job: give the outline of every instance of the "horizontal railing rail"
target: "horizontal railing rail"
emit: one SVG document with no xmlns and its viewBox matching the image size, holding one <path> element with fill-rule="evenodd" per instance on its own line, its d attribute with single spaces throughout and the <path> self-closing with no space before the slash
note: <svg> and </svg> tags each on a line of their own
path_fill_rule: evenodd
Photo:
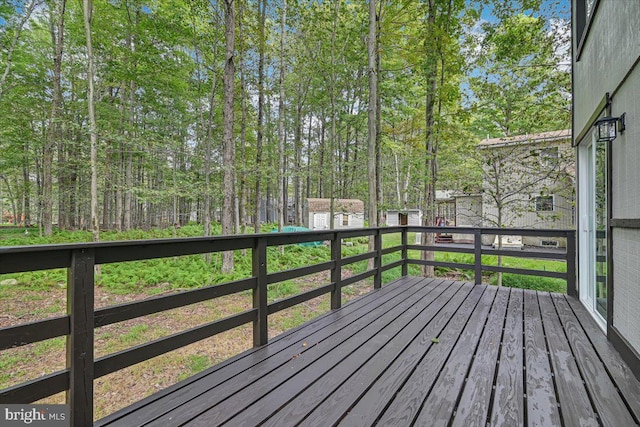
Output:
<svg viewBox="0 0 640 427">
<path fill-rule="evenodd" d="M 567 292 L 575 295 L 575 232 L 571 230 L 544 230 L 400 226 L 390 227 L 211 237 L 8 247 L 0 247 L 0 274 L 67 268 L 67 315 L 7 327 L 0 329 L 0 351 L 62 336 L 67 336 L 67 356 L 66 369 L 0 390 L 0 403 L 30 403 L 66 390 L 73 426 L 90 425 L 93 421 L 93 380 L 152 358 L 243 325 L 252 323 L 254 347 L 267 344 L 268 316 L 320 296 L 330 294 L 331 309 L 338 309 L 342 303 L 342 288 L 372 277 L 374 290 L 382 286 L 382 272 L 399 267 L 403 276 L 408 275 L 408 265 L 424 265 L 475 270 L 475 283 L 481 283 L 482 271 L 497 271 L 567 279 Z M 252 276 L 240 280 L 94 309 L 95 265 L 222 252 L 233 250 L 251 250 Z M 94 330 L 101 327 L 214 299 L 241 292 L 252 292 L 252 308 L 202 325 L 94 359 Z M 319 241 L 329 242 L 331 258 L 312 265 L 269 273 L 267 255 L 269 247 Z M 535 236 L 566 238 L 566 252 L 554 252 L 528 249 L 524 250 L 493 249 L 480 244 L 484 234 Z M 524 269 L 482 264 L 482 255 L 493 255 L 563 260 L 568 264 L 566 273 Z M 325 271 L 330 271 L 330 281 L 295 295 L 268 302 L 267 293 L 270 285 Z M 473 235 L 473 243 L 466 245 L 408 244 L 408 232 L 462 234 Z M 474 264 L 408 258 L 409 250 L 474 254 Z M 373 241 L 373 251 L 342 257 L 343 240 L 369 236 Z M 345 267 L 368 260 L 368 268 L 347 278 L 342 278 Z M 391 233 L 400 233 L 402 244 L 383 248 L 382 236 Z M 399 253 L 401 257 L 385 264 L 383 257 Z"/>
</svg>

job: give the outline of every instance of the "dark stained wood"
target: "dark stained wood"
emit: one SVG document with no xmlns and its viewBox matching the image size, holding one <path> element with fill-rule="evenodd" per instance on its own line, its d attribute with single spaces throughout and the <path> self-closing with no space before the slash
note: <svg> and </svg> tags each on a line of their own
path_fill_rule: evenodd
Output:
<svg viewBox="0 0 640 427">
<path fill-rule="evenodd" d="M 322 295 L 332 292 L 335 288 L 335 284 L 329 284 L 327 285 L 321 286 L 305 292 L 290 297 L 277 300 L 272 303 L 268 304 L 268 308 L 267 311 L 269 315 L 291 307 Z"/>
<path fill-rule="evenodd" d="M 344 386 L 339 384 L 359 370 L 369 376 L 373 375 L 371 370 L 361 366 L 374 357 L 378 361 L 382 347 L 386 348 L 397 354 L 399 348 L 388 348 L 390 338 L 401 336 L 406 340 L 414 337 L 416 333 L 415 328 L 421 329 L 424 324 L 415 322 L 416 317 L 428 322 L 428 317 L 421 316 L 424 312 L 421 308 L 425 299 L 434 300 L 433 293 L 441 293 L 440 298 L 448 285 L 444 283 L 437 288 L 432 288 L 413 306 L 388 323 L 380 332 L 363 342 L 351 353 L 341 360 L 341 354 L 328 354 L 324 356 L 320 363 L 314 364 L 278 387 L 269 391 L 258 403 L 247 408 L 238 416 L 227 421 L 231 425 L 238 425 L 242 423 L 249 425 L 256 425 L 277 411 L 277 415 L 268 420 L 268 425 L 291 425 L 296 418 L 306 415 L 315 404 L 321 402 L 323 398 L 332 393 L 344 394 Z M 344 399 L 357 397 L 351 394 Z M 340 391 L 335 390 L 340 386 Z M 324 418 L 323 423 L 328 422 Z"/>
<path fill-rule="evenodd" d="M 563 260 L 567 259 L 567 254 L 564 252 L 548 252 L 536 250 L 532 250 L 527 248 L 523 249 L 490 249 L 482 249 L 482 253 L 485 255 L 492 255 L 496 256 L 499 255 L 511 257 L 527 258 L 540 259 L 548 259 Z"/>
<path fill-rule="evenodd" d="M 536 291 L 524 290 L 524 322 L 525 356 L 525 366 L 526 372 L 525 383 L 527 407 L 527 424 L 532 425 L 560 425 L 560 417 L 553 379 L 554 374 L 549 361 L 545 336 Z"/>
<path fill-rule="evenodd" d="M 265 425 L 276 426 L 299 422 L 306 418 L 305 425 L 327 425 L 338 420 L 340 415 L 346 411 L 389 365 L 393 361 L 402 355 L 406 348 L 427 323 L 432 322 L 440 307 L 437 299 L 447 300 L 457 288 L 448 282 L 443 282 L 427 296 L 433 303 L 421 306 L 422 309 L 417 314 L 411 313 L 412 317 L 397 334 L 390 334 L 391 328 L 387 328 L 345 359 L 333 369 L 325 374 L 299 394 L 276 414 L 266 421 Z M 401 319 L 397 319 L 391 326 L 397 329 Z"/>
<path fill-rule="evenodd" d="M 334 311 L 272 340 L 268 346 L 257 348 L 235 358 L 230 362 L 217 365 L 198 375 L 192 380 L 188 379 L 157 395 L 152 396 L 140 404 L 136 404 L 133 411 L 124 410 L 111 416 L 99 425 L 109 425 L 126 427 L 157 419 L 163 419 L 164 414 L 185 404 L 217 386 L 245 374 L 247 382 L 260 377 L 259 369 L 269 369 L 289 362 L 292 356 L 308 350 L 311 346 L 302 346 L 306 342 L 323 342 L 345 328 L 358 327 L 357 322 L 367 313 L 392 306 L 425 286 L 416 278 L 406 278 L 344 305 L 339 311 Z"/>
<path fill-rule="evenodd" d="M 341 279 L 342 273 L 342 241 L 340 233 L 337 233 L 336 237 L 331 242 L 331 258 L 333 261 L 333 266 L 330 273 L 330 279 L 334 286 L 331 295 L 330 305 L 332 310 L 339 309 L 342 305 L 342 295 L 341 291 L 342 287 L 342 283 Z"/>
<path fill-rule="evenodd" d="M 570 231 L 567 236 L 566 260 L 567 264 L 567 294 L 574 297 L 578 297 L 576 266 L 577 262 L 576 243 L 576 235 L 575 231 Z"/>
<path fill-rule="evenodd" d="M 381 425 L 412 425 L 445 362 L 454 346 L 461 331 L 468 321 L 470 316 L 487 287 L 481 286 L 475 286 L 443 329 L 436 334 L 438 342 L 433 344 L 419 362 L 412 373 L 392 400 L 379 420 Z"/>
<path fill-rule="evenodd" d="M 342 287 L 344 287 L 360 281 L 372 276 L 376 274 L 377 270 L 378 269 L 374 269 L 374 270 L 365 271 L 365 272 L 346 278 L 342 279 Z"/>
<path fill-rule="evenodd" d="M 70 328 L 69 321 L 69 316 L 61 316 L 59 317 L 37 321 L 19 325 L 0 328 L 0 350 L 3 350 L 19 346 L 69 334 Z"/>
<path fill-rule="evenodd" d="M 565 426 L 597 426 L 598 424 L 588 393 L 585 387 L 574 357 L 551 299 L 549 293 L 538 293 L 538 299 L 550 353 L 550 357 L 554 372 L 556 372 L 555 380 L 562 418 Z"/>
<path fill-rule="evenodd" d="M 376 229 L 374 237 L 374 245 L 376 256 L 374 259 L 373 267 L 375 271 L 374 282 L 374 289 L 379 289 L 382 285 L 382 234 L 380 229 Z"/>
<path fill-rule="evenodd" d="M 418 336 L 404 352 L 402 357 L 396 359 L 348 412 L 342 420 L 342 425 L 371 425 L 382 415 L 389 403 L 413 372 L 425 353 L 434 343 L 433 341 L 455 313 L 466 298 L 471 290 L 474 289 L 473 285 L 466 284 L 442 307 L 438 316 L 423 329 Z"/>
<path fill-rule="evenodd" d="M 181 307 L 192 304 L 251 289 L 256 286 L 256 278 L 250 278 L 232 282 L 210 286 L 175 294 L 150 298 L 140 301 L 111 306 L 95 310 L 95 326 L 99 327 L 163 311 Z"/>
<path fill-rule="evenodd" d="M 566 279 L 568 274 L 563 272 L 558 272 L 543 270 L 537 270 L 514 268 L 509 267 L 487 266 L 486 265 L 481 268 L 487 271 L 502 272 L 514 274 L 530 275 L 534 276 L 555 278 Z"/>
<path fill-rule="evenodd" d="M 316 273 L 331 269 L 334 265 L 334 261 L 329 261 L 309 266 L 273 273 L 267 274 L 267 284 L 271 284 L 293 279 L 307 275 Z"/>
<path fill-rule="evenodd" d="M 525 415 L 523 388 L 523 335 L 522 314 L 523 294 L 522 290 L 513 288 L 511 292 L 505 320 L 500 352 L 499 364 L 495 382 L 495 388 L 490 419 L 492 425 L 514 426 L 524 424 L 524 413 Z"/>
<path fill-rule="evenodd" d="M 393 262 L 392 262 L 382 265 L 381 270 L 382 272 L 395 268 L 405 265 L 405 264 L 404 260 L 400 259 L 402 260 L 397 260 Z"/>
<path fill-rule="evenodd" d="M 60 392 L 64 391 L 68 388 L 69 380 L 69 370 L 55 372 L 5 389 L 0 392 L 0 404 L 8 404 L 31 403 Z"/>
<path fill-rule="evenodd" d="M 342 264 L 343 266 L 351 264 L 357 262 L 370 259 L 374 257 L 376 255 L 375 252 L 368 252 L 360 254 L 359 254 L 346 257 L 342 258 Z"/>
<path fill-rule="evenodd" d="M 391 254 L 391 253 L 400 252 L 403 248 L 402 244 L 397 246 L 395 246 L 382 249 L 381 252 L 382 255 Z"/>
<path fill-rule="evenodd" d="M 482 284 L 482 241 L 481 239 L 482 235 L 480 230 L 475 230 L 474 235 L 474 284 Z"/>
<path fill-rule="evenodd" d="M 498 288 L 494 286 L 488 286 L 461 334 L 458 341 L 452 351 L 449 359 L 439 373 L 439 377 L 424 404 L 421 411 L 414 424 L 416 425 L 445 426 L 449 424 L 453 412 L 467 373 L 481 336 L 497 293 Z"/>
<path fill-rule="evenodd" d="M 300 371 L 305 370 L 312 365 L 320 366 L 323 373 L 330 364 L 324 361 L 333 357 L 338 358 L 343 354 L 349 354 L 411 307 L 430 291 L 430 287 L 419 287 L 417 291 L 382 312 L 370 312 L 365 314 L 347 328 L 337 331 L 324 342 L 308 341 L 306 346 L 291 350 L 289 359 L 286 364 L 272 362 L 254 371 L 254 375 L 247 374 L 225 383 L 213 390 L 209 390 L 190 402 L 187 408 L 180 408 L 165 415 L 177 423 L 188 422 L 193 425 L 214 426 L 227 421 L 231 417 L 256 401 L 280 384 L 289 380 Z M 149 424 L 149 426 L 164 426 L 163 418 Z M 308 351 L 301 351 L 308 346 Z"/>
<path fill-rule="evenodd" d="M 463 425 L 634 425 L 632 404 L 639 397 L 627 395 L 640 385 L 631 382 L 606 397 L 624 403 L 617 414 L 605 411 L 596 416 L 595 403 L 606 388 L 597 389 L 583 382 L 583 362 L 574 360 L 574 355 L 591 352 L 588 363 L 599 367 L 613 386 L 631 372 L 623 365 L 608 367 L 601 360 L 620 361 L 596 325 L 584 326 L 572 307 L 573 299 L 560 295 L 440 280 L 405 277 L 272 340 L 269 344 L 249 351 L 98 422 L 99 426 L 167 426 L 264 425 L 268 426 L 385 425 L 412 426 Z"/>
<path fill-rule="evenodd" d="M 93 420 L 93 415 L 94 333 L 94 267 L 95 255 L 93 249 L 79 249 L 72 252 L 71 266 L 68 270 L 67 289 L 67 312 L 70 318 L 70 332 L 67 338 L 67 353 L 66 358 L 69 371 L 69 389 L 66 394 L 66 401 L 70 406 L 70 426 L 75 427 L 82 427 L 91 424 Z"/>
<path fill-rule="evenodd" d="M 252 274 L 256 279 L 255 287 L 253 288 L 252 297 L 253 308 L 257 310 L 257 316 L 253 324 L 253 343 L 255 347 L 267 344 L 268 339 L 267 284 L 267 245 L 266 238 L 258 238 L 255 242 L 252 252 Z"/>
<path fill-rule="evenodd" d="M 584 329 L 588 338 L 603 362 L 605 368 L 614 381 L 621 392 L 624 399 L 635 415 L 636 423 L 640 416 L 640 383 L 631 370 L 611 344 L 581 303 L 576 298 L 566 297 L 567 302 L 571 307 L 582 328 Z"/>
<path fill-rule="evenodd" d="M 470 353 L 468 357 L 473 357 L 471 367 L 467 375 L 466 382 L 457 405 L 455 416 L 452 421 L 452 426 L 485 426 L 490 408 L 490 400 L 503 326 L 510 292 L 510 288 L 499 288 L 477 348 L 474 353 Z"/>
<path fill-rule="evenodd" d="M 435 245 L 421 245 L 411 244 L 406 247 L 410 250 L 422 250 L 438 252 L 464 253 L 473 254 L 475 249 L 469 247 L 461 246 L 448 246 L 443 244 Z"/>
<path fill-rule="evenodd" d="M 252 309 L 184 331 L 146 343 L 112 354 L 100 358 L 95 361 L 95 379 L 100 377 L 174 350 L 245 324 L 254 321 L 257 316 L 256 310 Z"/>
<path fill-rule="evenodd" d="M 458 263 L 450 262 L 438 261 L 434 261 L 418 259 L 410 259 L 408 264 L 421 265 L 427 265 L 431 266 L 448 268 L 455 269 L 464 269 L 471 270 L 475 268 L 473 264 Z"/>
<path fill-rule="evenodd" d="M 606 426 L 623 426 L 634 425 L 635 421 L 627 409 L 614 384 L 609 377 L 605 368 L 575 316 L 563 296 L 554 293 L 553 298 L 555 306 L 572 349 L 592 400 L 602 423 Z"/>
</svg>

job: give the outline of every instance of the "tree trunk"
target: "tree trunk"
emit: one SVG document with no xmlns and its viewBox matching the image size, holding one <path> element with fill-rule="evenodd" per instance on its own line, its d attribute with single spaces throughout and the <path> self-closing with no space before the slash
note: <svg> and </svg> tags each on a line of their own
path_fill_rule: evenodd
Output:
<svg viewBox="0 0 640 427">
<path fill-rule="evenodd" d="M 97 129 L 95 113 L 95 91 L 94 87 L 95 73 L 92 44 L 91 26 L 92 12 L 92 0 L 83 0 L 84 24 L 86 37 L 87 59 L 87 74 L 88 92 L 87 97 L 90 137 L 90 156 L 91 178 L 91 220 L 93 241 L 99 241 L 99 213 L 98 208 L 97 167 Z"/>
<path fill-rule="evenodd" d="M 436 223 L 436 199 L 435 195 L 436 189 L 436 153 L 434 147 L 434 121 L 435 123 L 434 111 L 437 83 L 437 70 L 436 59 L 432 49 L 425 39 L 425 46 L 428 53 L 426 59 L 427 73 L 426 77 L 427 85 L 426 96 L 425 119 L 426 126 L 425 131 L 425 178 L 424 188 L 425 210 L 423 218 L 423 225 L 428 226 L 434 226 Z M 435 7 L 434 0 L 429 0 L 428 5 L 427 34 L 432 31 L 435 23 Z M 422 245 L 432 245 L 436 242 L 434 233 L 422 233 Z M 422 266 L 422 274 L 426 277 L 434 277 L 434 266 Z M 422 251 L 422 260 L 434 261 L 434 253 L 431 251 Z"/>
<path fill-rule="evenodd" d="M 238 22 L 241 42 L 240 46 L 238 66 L 239 69 L 241 89 L 241 132 L 240 136 L 241 150 L 241 159 L 242 169 L 239 181 L 239 193 L 238 220 L 236 226 L 236 234 L 245 234 L 246 230 L 246 219 L 247 211 L 246 207 L 248 198 L 246 180 L 248 170 L 246 153 L 247 141 L 247 105 L 246 82 L 244 68 L 244 57 L 245 53 L 244 49 L 245 37 L 243 30 L 243 20 L 244 4 L 240 2 Z M 246 250 L 244 250 L 242 255 L 246 255 Z"/>
<path fill-rule="evenodd" d="M 53 73 L 52 77 L 53 83 L 52 101 L 48 132 L 44 147 L 43 156 L 43 171 L 42 212 L 41 219 L 45 236 L 51 236 L 53 229 L 53 166 L 54 148 L 60 137 L 60 122 L 59 124 L 63 96 L 61 82 L 61 70 L 64 40 L 64 19 L 66 4 L 66 0 L 59 0 L 54 3 L 54 8 L 51 12 L 50 29 L 53 45 Z"/>
<path fill-rule="evenodd" d="M 235 194 L 234 189 L 235 178 L 234 169 L 235 156 L 234 135 L 234 89 L 235 67 L 234 63 L 235 45 L 235 15 L 234 0 L 224 0 L 225 10 L 225 34 L 226 48 L 224 78 L 223 132 L 223 181 L 222 186 L 223 190 L 222 225 L 222 235 L 233 234 L 233 219 Z M 233 251 L 227 251 L 223 253 L 222 272 L 227 273 L 233 270 L 234 264 Z"/>
<path fill-rule="evenodd" d="M 258 48 L 259 52 L 258 71 L 258 117 L 256 141 L 256 172 L 255 195 L 255 212 L 254 229 L 257 234 L 261 229 L 261 210 L 262 202 L 261 187 L 262 155 L 264 131 L 264 80 L 265 44 L 265 30 L 266 8 L 267 0 L 258 0 L 259 18 L 259 33 Z M 267 210 L 267 204 L 265 201 L 265 210 Z"/>
<path fill-rule="evenodd" d="M 285 224 L 285 190 L 284 186 L 285 174 L 285 137 L 286 139 L 284 124 L 285 107 L 284 103 L 285 91 L 285 51 L 287 0 L 282 0 L 282 6 L 280 44 L 279 96 L 278 111 L 278 173 L 277 182 L 278 194 L 277 199 L 278 229 L 280 232 Z"/>
</svg>

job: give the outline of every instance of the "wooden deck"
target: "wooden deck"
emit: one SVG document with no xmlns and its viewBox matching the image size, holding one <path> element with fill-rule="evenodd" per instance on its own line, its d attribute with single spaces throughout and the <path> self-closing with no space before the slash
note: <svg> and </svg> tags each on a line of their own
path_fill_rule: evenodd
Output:
<svg viewBox="0 0 640 427">
<path fill-rule="evenodd" d="M 564 295 L 414 277 L 405 277 L 272 340 L 267 345 L 253 349 L 99 421 L 97 425 L 120 426 L 213 426 L 217 425 L 322 426 L 336 425 L 359 426 L 505 425 L 630 426 L 638 424 L 640 413 L 640 384 L 589 315 L 575 299 Z"/>
</svg>

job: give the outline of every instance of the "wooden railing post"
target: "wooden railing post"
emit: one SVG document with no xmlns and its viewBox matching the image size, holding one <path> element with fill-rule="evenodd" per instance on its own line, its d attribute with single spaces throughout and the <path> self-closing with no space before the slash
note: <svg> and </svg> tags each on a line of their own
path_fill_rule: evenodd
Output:
<svg viewBox="0 0 640 427">
<path fill-rule="evenodd" d="M 408 235 L 407 228 L 406 226 L 402 228 L 401 241 L 402 249 L 401 254 L 403 261 L 401 269 L 401 273 L 403 277 L 408 276 Z"/>
<path fill-rule="evenodd" d="M 335 232 L 334 238 L 331 242 L 331 258 L 334 263 L 334 265 L 331 271 L 331 282 L 335 285 L 334 289 L 331 293 L 331 309 L 337 309 L 341 307 L 341 289 L 342 285 L 341 272 L 342 267 L 341 258 L 341 236 L 340 232 Z"/>
<path fill-rule="evenodd" d="M 475 284 L 482 284 L 482 234 L 481 229 L 477 228 L 474 231 L 474 280 Z"/>
<path fill-rule="evenodd" d="M 577 287 L 576 260 L 576 234 L 574 230 L 568 230 L 567 233 L 567 246 L 566 251 L 567 255 L 567 294 L 571 296 L 577 297 L 578 293 Z"/>
<path fill-rule="evenodd" d="M 93 425 L 93 398 L 94 360 L 94 282 L 95 254 L 93 249 L 78 249 L 71 252 L 71 264 L 67 271 L 67 312 L 70 317 L 70 333 L 67 337 L 67 366 L 70 371 L 69 376 L 69 388 L 66 394 L 66 401 L 70 408 L 70 425 L 74 427 Z"/>
<path fill-rule="evenodd" d="M 381 229 L 377 228 L 375 231 L 374 246 L 375 253 L 374 264 L 374 268 L 376 272 L 374 276 L 374 289 L 380 289 L 382 285 L 382 236 Z"/>
<path fill-rule="evenodd" d="M 256 279 L 256 285 L 253 291 L 253 308 L 257 310 L 257 318 L 253 323 L 253 341 L 255 347 L 267 344 L 268 340 L 267 292 L 267 242 L 265 237 L 256 237 L 252 253 L 252 274 Z"/>
</svg>

